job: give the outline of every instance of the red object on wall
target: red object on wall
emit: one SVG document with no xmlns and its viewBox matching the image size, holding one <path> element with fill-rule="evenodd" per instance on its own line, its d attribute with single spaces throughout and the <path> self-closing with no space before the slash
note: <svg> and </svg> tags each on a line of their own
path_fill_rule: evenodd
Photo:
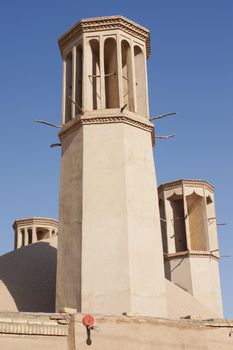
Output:
<svg viewBox="0 0 233 350">
<path fill-rule="evenodd" d="M 88 314 L 84 316 L 82 320 L 82 322 L 85 327 L 92 326 L 94 325 L 94 317 L 92 315 Z"/>
</svg>

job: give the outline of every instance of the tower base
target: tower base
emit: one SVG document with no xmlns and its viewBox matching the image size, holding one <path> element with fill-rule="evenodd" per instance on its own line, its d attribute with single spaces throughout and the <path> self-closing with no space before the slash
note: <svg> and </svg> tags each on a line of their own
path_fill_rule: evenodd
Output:
<svg viewBox="0 0 233 350">
<path fill-rule="evenodd" d="M 128 113 L 117 115 L 112 113 L 111 115 L 94 117 L 93 113 L 83 115 L 64 128 L 61 134 L 62 150 L 60 200 L 57 287 L 57 310 L 64 307 L 72 307 L 82 312 L 120 315 L 125 312 L 140 315 L 166 317 L 166 296 L 157 191 L 151 140 L 152 124 L 144 118 L 132 116 Z"/>
</svg>

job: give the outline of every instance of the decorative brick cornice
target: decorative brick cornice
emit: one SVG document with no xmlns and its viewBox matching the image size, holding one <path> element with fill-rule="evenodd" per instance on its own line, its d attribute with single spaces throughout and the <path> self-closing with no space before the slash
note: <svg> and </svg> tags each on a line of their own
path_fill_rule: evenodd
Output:
<svg viewBox="0 0 233 350">
<path fill-rule="evenodd" d="M 182 187 L 183 185 L 187 187 L 204 187 L 211 192 L 214 192 L 214 186 L 208 182 L 204 180 L 188 179 L 181 179 L 179 180 L 163 184 L 161 184 L 158 188 L 158 190 L 159 192 L 168 190 L 175 189 L 179 187 Z"/>
<path fill-rule="evenodd" d="M 41 320 L 40 317 L 31 319 L 26 316 L 21 316 L 20 318 L 16 317 L 17 318 L 1 317 L 0 320 L 0 334 L 6 334 L 29 335 L 52 336 L 67 336 L 68 331 L 67 330 L 68 327 L 67 324 L 59 324 L 59 321 L 47 319 L 48 320 Z"/>
<path fill-rule="evenodd" d="M 23 227 L 27 226 L 34 225 L 52 226 L 58 229 L 58 222 L 56 219 L 39 217 L 34 217 L 30 218 L 26 218 L 18 219 L 14 222 L 13 227 L 15 229 L 17 229 L 19 227 Z"/>
<path fill-rule="evenodd" d="M 147 58 L 150 54 L 150 34 L 149 30 L 138 24 L 122 16 L 107 16 L 105 17 L 101 17 L 82 19 L 61 36 L 58 41 L 62 53 L 64 48 L 75 36 L 76 36 L 80 33 L 90 32 L 97 31 L 104 31 L 114 29 L 120 29 L 125 32 L 131 35 L 144 41 L 146 44 Z"/>
<path fill-rule="evenodd" d="M 219 260 L 219 256 L 213 252 L 209 251 L 195 251 L 191 250 L 189 251 L 185 251 L 174 253 L 164 253 L 164 259 L 166 260 L 170 260 L 178 258 L 183 258 L 195 256 L 202 257 L 206 257 L 213 258 L 217 260 Z"/>
<path fill-rule="evenodd" d="M 125 114 L 119 115 L 112 115 L 112 114 L 100 116 L 91 116 L 85 117 L 85 113 L 84 115 L 80 115 L 75 117 L 74 119 L 67 123 L 63 125 L 61 132 L 59 134 L 61 141 L 63 137 L 74 130 L 85 125 L 108 124 L 115 123 L 113 124 L 119 123 L 123 123 L 141 129 L 150 133 L 151 133 L 152 143 L 154 145 L 155 141 L 154 127 L 152 123 L 145 119 L 145 123 L 141 120 L 134 118 L 131 116 Z"/>
</svg>

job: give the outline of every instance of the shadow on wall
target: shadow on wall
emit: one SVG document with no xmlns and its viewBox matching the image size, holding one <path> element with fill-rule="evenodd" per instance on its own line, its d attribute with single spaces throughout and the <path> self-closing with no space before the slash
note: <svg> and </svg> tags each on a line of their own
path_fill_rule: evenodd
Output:
<svg viewBox="0 0 233 350">
<path fill-rule="evenodd" d="M 0 302 L 0 310 L 2 311 L 9 310 L 10 306 L 6 304 L 10 302 L 12 296 L 18 310 L 18 311 L 31 312 L 55 312 L 55 295 L 56 273 L 56 269 L 57 249 L 51 246 L 49 242 L 38 242 L 8 253 L 0 257 L 0 279 L 10 293 L 10 295 L 4 297 Z"/>
</svg>

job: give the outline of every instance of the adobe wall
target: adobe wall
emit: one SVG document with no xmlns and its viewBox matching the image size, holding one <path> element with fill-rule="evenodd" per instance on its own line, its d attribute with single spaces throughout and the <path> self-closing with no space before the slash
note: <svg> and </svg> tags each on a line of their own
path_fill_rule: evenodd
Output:
<svg viewBox="0 0 233 350">
<path fill-rule="evenodd" d="M 92 343 L 90 347 L 86 344 L 87 335 L 86 329 L 82 323 L 83 314 L 77 314 L 70 316 L 63 314 L 0 313 L 0 349 L 15 350 L 85 350 L 83 349 L 98 350 L 108 349 L 115 350 L 153 350 L 157 349 L 166 350 L 184 349 L 193 350 L 205 350 L 209 349 L 214 350 L 227 350 L 233 348 L 233 321 L 221 320 L 206 320 L 208 321 L 182 319 L 178 320 L 160 319 L 145 317 L 136 317 L 122 316 L 118 317 L 104 316 L 95 316 L 95 324 L 100 328 L 99 332 L 91 331 L 91 337 Z"/>
<path fill-rule="evenodd" d="M 233 336 L 229 336 L 233 326 L 233 321 L 229 322 L 224 320 L 206 321 L 182 320 L 176 320 L 160 319 L 140 317 L 106 317 L 100 316 L 96 318 L 96 323 L 100 328 L 99 333 L 92 331 L 91 337 L 92 341 L 91 350 L 98 350 L 108 349 L 115 350 L 151 350 L 159 349 L 163 350 L 186 349 L 194 350 L 195 349 L 202 350 L 206 349 L 217 350 L 233 349 Z M 81 321 L 82 315 L 76 314 L 72 319 L 70 326 L 74 331 L 73 344 L 70 343 L 70 350 L 82 350 L 87 348 L 86 341 L 86 331 Z"/>
<path fill-rule="evenodd" d="M 1 334 L 0 339 L 0 345 L 1 349 L 8 350 L 42 350 L 46 349 L 47 350 L 66 350 L 67 348 L 67 342 L 66 338 L 62 339 L 59 337 L 40 336 L 28 335 L 6 336 L 2 336 Z"/>
<path fill-rule="evenodd" d="M 6 313 L 0 312 L 0 349 L 15 350 L 55 350 L 68 350 L 67 345 L 67 325 L 66 316 L 62 315 L 38 313 L 16 313 L 10 312 Z"/>
</svg>

